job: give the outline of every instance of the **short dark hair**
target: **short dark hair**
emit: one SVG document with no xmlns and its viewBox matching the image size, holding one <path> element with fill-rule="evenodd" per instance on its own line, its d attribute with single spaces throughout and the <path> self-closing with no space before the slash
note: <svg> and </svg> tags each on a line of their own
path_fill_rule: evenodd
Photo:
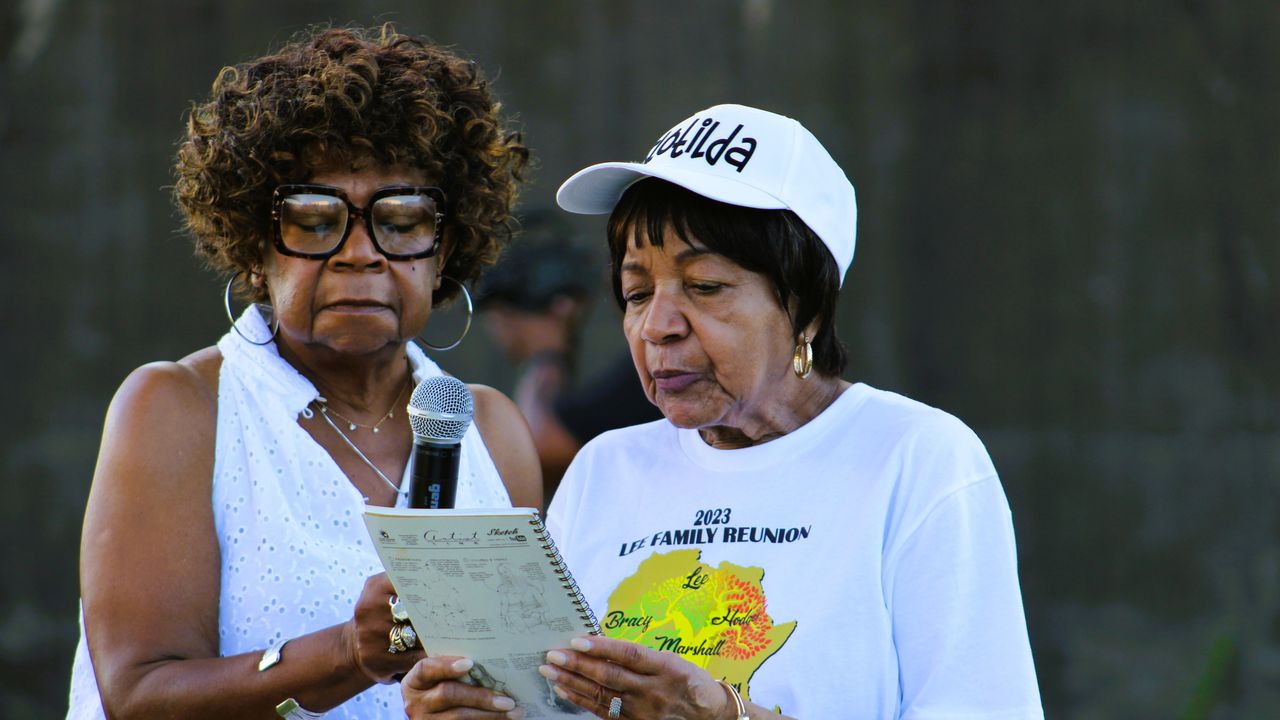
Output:
<svg viewBox="0 0 1280 720">
<path fill-rule="evenodd" d="M 238 278 L 237 290 L 248 299 L 262 300 L 266 291 L 243 282 L 245 274 L 261 263 L 270 230 L 271 193 L 279 184 L 305 181 L 322 163 L 366 160 L 385 165 L 403 165 L 423 171 L 446 192 L 444 241 L 449 247 L 448 274 L 461 282 L 473 281 L 495 258 L 510 235 L 509 218 L 529 155 L 518 133 L 508 129 L 487 83 L 473 62 L 427 40 L 402 34 L 388 23 L 379 28 L 312 28 L 270 55 L 221 70 L 208 101 L 190 107 L 186 135 L 178 149 L 174 193 L 200 257 L 215 270 Z M 446 283 L 433 296 L 438 303 L 457 293 L 456 284 Z"/>
<path fill-rule="evenodd" d="M 817 317 L 820 326 L 812 342 L 815 371 L 828 376 L 841 376 L 847 364 L 847 351 L 835 333 L 835 315 L 841 277 L 834 257 L 818 236 L 790 210 L 748 208 L 715 201 L 664 180 L 647 177 L 628 188 L 613 210 L 607 225 L 613 292 L 620 307 L 624 306 L 620 274 L 628 236 L 633 235 L 636 248 L 647 242 L 659 248 L 668 229 L 688 244 L 694 238 L 706 248 L 771 281 L 779 306 L 789 315 L 796 337 Z"/>
</svg>

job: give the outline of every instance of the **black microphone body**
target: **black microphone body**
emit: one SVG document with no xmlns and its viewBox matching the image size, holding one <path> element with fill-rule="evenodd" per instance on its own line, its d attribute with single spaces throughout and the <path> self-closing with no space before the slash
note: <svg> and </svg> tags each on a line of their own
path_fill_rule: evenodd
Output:
<svg viewBox="0 0 1280 720">
<path fill-rule="evenodd" d="M 455 507 L 460 459 L 460 444 L 440 445 L 415 440 L 411 460 L 411 468 L 408 503 L 411 508 L 438 509 Z"/>
<path fill-rule="evenodd" d="M 472 420 L 474 406 L 470 391 L 462 382 L 450 376 L 442 375 L 428 378 L 419 383 L 413 393 L 407 410 L 414 439 L 413 451 L 410 460 L 409 507 L 423 509 L 451 509 L 456 507 L 461 442 Z"/>
</svg>

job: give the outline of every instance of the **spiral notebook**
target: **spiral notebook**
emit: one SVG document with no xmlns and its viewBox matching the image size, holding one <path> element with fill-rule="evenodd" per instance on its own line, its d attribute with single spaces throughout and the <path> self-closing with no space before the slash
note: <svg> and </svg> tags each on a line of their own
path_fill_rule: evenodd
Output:
<svg viewBox="0 0 1280 720">
<path fill-rule="evenodd" d="M 566 717 L 585 713 L 557 697 L 537 670 L 548 650 L 567 647 L 570 639 L 599 631 L 598 623 L 534 508 L 463 510 L 427 510 L 368 506 L 364 518 L 375 547 L 426 652 L 431 655 L 458 655 L 475 660 L 471 681 L 511 696 L 524 711 L 526 719 Z"/>
</svg>

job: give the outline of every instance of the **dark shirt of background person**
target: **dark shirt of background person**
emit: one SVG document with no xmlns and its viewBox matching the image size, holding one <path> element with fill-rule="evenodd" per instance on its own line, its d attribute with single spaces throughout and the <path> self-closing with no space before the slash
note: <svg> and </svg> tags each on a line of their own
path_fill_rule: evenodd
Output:
<svg viewBox="0 0 1280 720">
<path fill-rule="evenodd" d="M 604 431 L 659 419 L 661 415 L 645 396 L 628 351 L 622 345 L 599 367 L 587 368 L 580 383 L 575 362 L 579 331 L 597 287 L 603 282 L 602 264 L 574 238 L 571 226 L 554 211 L 539 209 L 523 215 L 520 235 L 494 268 L 488 271 L 478 287 L 477 304 L 484 315 L 487 329 L 510 361 L 520 366 L 512 397 L 529 422 L 542 466 L 545 492 L 548 502 L 570 462 L 582 445 Z"/>
</svg>

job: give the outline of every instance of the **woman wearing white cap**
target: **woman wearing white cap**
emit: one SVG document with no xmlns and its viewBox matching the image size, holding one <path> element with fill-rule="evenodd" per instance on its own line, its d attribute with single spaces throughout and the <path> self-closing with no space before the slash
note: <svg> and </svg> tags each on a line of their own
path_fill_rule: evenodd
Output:
<svg viewBox="0 0 1280 720">
<path fill-rule="evenodd" d="M 589 167 L 568 179 L 557 201 L 573 213 L 607 213 L 615 293 L 624 310 L 623 326 L 642 385 L 667 419 L 600 435 L 575 457 L 551 506 L 548 526 L 601 624 L 603 635 L 575 639 L 572 649 L 552 650 L 540 670 L 558 696 L 603 718 L 745 718 L 1043 718 L 1021 603 L 1009 507 L 989 457 L 975 435 L 953 416 L 904 397 L 841 379 L 847 356 L 835 333 L 835 301 L 854 250 L 856 207 L 853 186 L 811 133 L 789 118 L 742 106 L 722 105 L 697 113 L 662 136 L 643 163 L 608 163 Z M 412 712 L 419 683 L 415 677 L 404 690 Z"/>
</svg>

